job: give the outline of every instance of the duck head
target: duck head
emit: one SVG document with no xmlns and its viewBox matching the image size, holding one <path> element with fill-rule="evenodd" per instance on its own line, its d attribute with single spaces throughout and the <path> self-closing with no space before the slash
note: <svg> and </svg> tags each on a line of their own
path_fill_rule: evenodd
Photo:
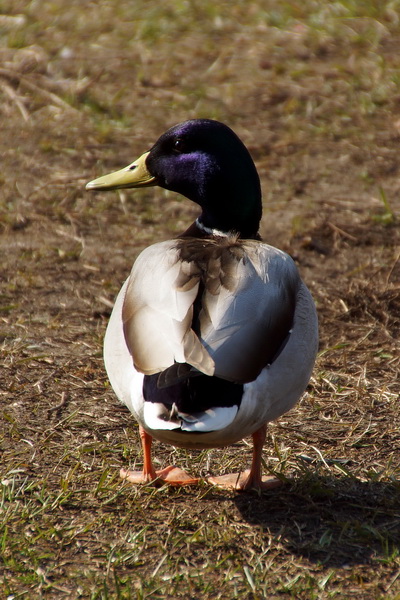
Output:
<svg viewBox="0 0 400 600">
<path fill-rule="evenodd" d="M 161 187 L 181 194 L 196 203 L 203 209 L 198 221 L 205 227 L 226 232 L 235 232 L 244 238 L 256 237 L 262 212 L 260 180 L 253 161 L 247 149 L 235 133 L 227 126 L 215 120 L 203 119 L 196 119 L 184 122 L 173 127 L 164 133 L 150 149 L 137 160 L 121 170 L 99 178 L 87 184 L 86 188 L 90 190 L 107 190 L 153 186 L 157 185 Z"/>
</svg>

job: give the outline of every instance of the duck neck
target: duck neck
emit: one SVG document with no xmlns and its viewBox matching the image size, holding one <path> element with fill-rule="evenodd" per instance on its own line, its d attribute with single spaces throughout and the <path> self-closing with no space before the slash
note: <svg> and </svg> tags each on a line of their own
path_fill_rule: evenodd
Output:
<svg viewBox="0 0 400 600">
<path fill-rule="evenodd" d="M 204 235 L 208 237 L 208 236 L 217 237 L 229 237 L 230 233 L 231 232 L 227 232 L 214 228 L 210 228 L 204 225 L 201 220 L 201 217 L 198 217 L 195 222 L 194 224 L 197 229 Z"/>
<path fill-rule="evenodd" d="M 262 212 L 261 195 L 252 201 L 249 201 L 249 196 L 247 191 L 246 201 L 232 199 L 232 195 L 226 202 L 221 202 L 221 195 L 216 203 L 210 203 L 208 198 L 207 204 L 202 206 L 202 212 L 196 221 L 197 227 L 210 235 L 225 235 L 235 234 L 244 239 L 259 239 L 258 231 Z"/>
<path fill-rule="evenodd" d="M 225 220 L 210 219 L 206 213 L 202 212 L 200 216 L 196 219 L 195 224 L 198 229 L 207 235 L 223 237 L 227 237 L 231 235 L 237 235 L 243 239 L 260 239 L 259 231 L 259 221 L 252 223 L 245 223 L 241 220 L 234 222 L 233 220 L 229 223 Z"/>
<path fill-rule="evenodd" d="M 213 170 L 209 169 L 196 190 L 197 197 L 190 197 L 201 206 L 202 212 L 198 219 L 199 224 L 210 230 L 217 230 L 226 234 L 233 233 L 244 239 L 257 238 L 259 226 L 262 214 L 262 201 L 260 180 L 254 164 L 247 150 L 236 156 L 233 152 L 225 163 L 221 161 Z"/>
</svg>

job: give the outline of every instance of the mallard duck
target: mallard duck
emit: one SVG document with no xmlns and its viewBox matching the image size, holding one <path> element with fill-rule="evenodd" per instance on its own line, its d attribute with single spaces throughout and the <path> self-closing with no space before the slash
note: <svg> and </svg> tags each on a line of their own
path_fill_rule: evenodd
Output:
<svg viewBox="0 0 400 600">
<path fill-rule="evenodd" d="M 125 168 L 92 181 L 85 187 L 94 191 L 156 186 L 177 192 L 199 205 L 202 212 L 185 232 L 171 240 L 158 242 L 145 249 L 138 257 L 116 300 L 105 335 L 104 356 L 108 377 L 117 396 L 129 409 L 138 421 L 144 456 L 144 471 L 137 472 L 121 469 L 121 476 L 132 483 L 149 482 L 183 485 L 195 483 L 199 480 L 173 465 L 156 471 L 151 456 L 152 439 L 185 448 L 211 448 L 228 446 L 248 436 L 253 438 L 253 457 L 250 471 L 207 478 L 211 484 L 241 490 L 268 489 L 280 483 L 276 478 L 262 478 L 261 459 L 267 424 L 293 407 L 305 390 L 315 361 L 318 339 L 318 326 L 314 302 L 289 255 L 262 242 L 258 233 L 262 210 L 260 181 L 253 161 L 246 147 L 228 126 L 214 120 L 196 119 L 176 125 L 164 133 L 150 150 Z"/>
</svg>

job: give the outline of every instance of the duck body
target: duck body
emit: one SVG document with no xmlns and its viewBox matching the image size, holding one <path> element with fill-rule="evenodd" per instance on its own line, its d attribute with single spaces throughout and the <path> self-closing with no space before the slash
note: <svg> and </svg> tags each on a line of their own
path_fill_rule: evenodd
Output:
<svg viewBox="0 0 400 600">
<path fill-rule="evenodd" d="M 315 309 L 308 290 L 300 278 L 296 267 L 289 255 L 256 240 L 199 239 L 188 237 L 187 242 L 198 250 L 194 278 L 199 280 L 187 292 L 184 287 L 192 284 L 189 274 L 182 276 L 181 266 L 188 267 L 193 263 L 182 263 L 179 256 L 182 239 L 162 242 L 149 247 L 138 257 L 131 274 L 119 293 L 107 329 L 104 345 L 104 359 L 110 382 L 118 397 L 129 409 L 143 428 L 155 439 L 178 446 L 190 448 L 209 448 L 229 445 L 251 435 L 262 424 L 277 418 L 294 406 L 307 385 L 313 364 L 317 342 Z M 204 321 L 195 335 L 207 352 L 204 363 L 209 356 L 215 364 L 210 367 L 217 375 L 196 375 L 202 371 L 192 371 L 186 379 L 173 372 L 168 387 L 158 387 L 156 377 L 176 364 L 187 364 L 183 326 L 174 331 L 177 323 L 182 324 L 190 313 L 199 294 L 199 288 L 203 288 L 201 296 L 200 321 Z M 221 275 L 220 266 L 216 272 L 217 278 L 207 282 L 208 268 L 197 275 L 198 262 L 208 265 L 215 255 L 227 263 L 230 259 L 241 275 L 233 279 L 233 289 L 228 291 L 218 279 Z M 140 286 L 145 290 L 132 320 L 124 321 L 123 313 L 131 310 L 132 304 L 137 306 Z M 146 356 L 137 357 L 134 346 L 145 347 Z M 286 324 L 282 332 L 274 330 L 273 325 L 282 321 Z M 207 284 L 219 288 L 216 296 L 207 291 Z M 237 297 L 244 297 L 243 303 L 238 305 Z M 195 399 L 194 408 L 189 405 L 191 397 Z M 176 312 L 164 310 L 173 305 Z M 145 338 L 142 344 L 137 329 Z M 218 300 L 224 305 L 219 313 Z M 177 291 L 176 285 L 183 287 L 183 291 Z M 168 334 L 160 336 L 160 329 Z M 149 285 L 142 285 L 149 278 Z M 122 322 L 126 327 L 123 335 Z M 192 358 L 201 370 L 201 365 Z"/>
<path fill-rule="evenodd" d="M 258 176 L 247 149 L 229 128 L 215 121 L 194 119 L 167 131 L 149 152 L 127 168 L 88 184 L 89 190 L 158 185 L 183 193 L 202 207 L 203 212 L 187 231 L 175 239 L 157 243 L 145 249 L 138 257 L 116 300 L 105 335 L 104 358 L 109 379 L 117 396 L 132 412 L 139 424 L 145 457 L 144 473 L 123 472 L 133 482 L 160 478 L 175 484 L 193 483 L 198 480 L 172 473 L 173 466 L 156 473 L 151 462 L 151 439 L 186 448 L 210 448 L 226 446 L 253 435 L 254 448 L 252 469 L 243 477 L 211 478 L 211 482 L 241 489 L 269 487 L 261 478 L 261 453 L 267 423 L 291 409 L 305 390 L 314 364 L 318 343 L 318 325 L 314 302 L 289 255 L 259 240 L 258 226 L 261 215 L 261 197 Z"/>
</svg>

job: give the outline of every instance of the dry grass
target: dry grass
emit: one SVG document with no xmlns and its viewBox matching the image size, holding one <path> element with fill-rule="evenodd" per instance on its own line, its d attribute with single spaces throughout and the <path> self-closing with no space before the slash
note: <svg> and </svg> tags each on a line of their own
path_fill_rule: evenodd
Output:
<svg viewBox="0 0 400 600">
<path fill-rule="evenodd" d="M 2 272 L 0 297 L 2 454 L 0 532 L 2 598 L 23 598 L 121 598 L 316 599 L 399 600 L 400 592 L 399 249 L 400 26 L 398 1 L 230 2 L 87 2 L 4 0 L 0 5 L 0 116 L 1 120 L 0 229 Z M 197 116 L 215 117 L 230 124 L 250 147 L 262 177 L 265 203 L 264 238 L 293 254 L 317 302 L 321 328 L 321 353 L 307 393 L 297 408 L 270 426 L 264 466 L 289 480 L 287 486 L 263 496 L 219 492 L 205 485 L 193 490 L 133 488 L 118 481 L 118 468 L 141 461 L 135 423 L 108 388 L 101 357 L 102 338 L 113 299 L 140 248 L 181 231 L 196 213 L 196 208 L 162 190 L 128 194 L 88 196 L 83 190 L 83 183 L 106 170 L 127 164 L 143 151 L 171 124 Z M 195 473 L 219 473 L 248 464 L 251 448 L 245 441 L 225 450 L 190 453 L 156 444 L 156 455 L 162 464 L 172 459 Z"/>
</svg>

